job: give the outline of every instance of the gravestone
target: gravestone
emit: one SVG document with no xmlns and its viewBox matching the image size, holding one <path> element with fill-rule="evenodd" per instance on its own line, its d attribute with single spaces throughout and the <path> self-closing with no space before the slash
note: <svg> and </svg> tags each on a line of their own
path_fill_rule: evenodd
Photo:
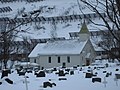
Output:
<svg viewBox="0 0 120 90">
<path fill-rule="evenodd" d="M 120 74 L 116 74 L 115 73 L 116 79 L 120 79 Z"/>
<path fill-rule="evenodd" d="M 59 81 L 63 80 L 67 80 L 67 78 L 59 78 Z"/>
<path fill-rule="evenodd" d="M 109 77 L 109 73 L 106 73 L 106 77 Z"/>
<path fill-rule="evenodd" d="M 53 68 L 53 71 L 57 71 L 57 68 Z"/>
<path fill-rule="evenodd" d="M 7 75 L 11 73 L 12 72 L 8 69 L 6 69 L 2 70 L 2 72 L 1 78 L 2 78 L 6 76 L 9 76 Z"/>
<path fill-rule="evenodd" d="M 92 78 L 93 74 L 91 73 L 86 73 L 85 78 Z"/>
<path fill-rule="evenodd" d="M 65 76 L 65 74 L 63 70 L 59 70 L 59 71 L 58 75 L 61 76 Z"/>
<path fill-rule="evenodd" d="M 53 86 L 52 85 L 56 86 L 56 84 L 55 83 L 47 82 L 43 82 L 43 86 L 44 88 L 51 87 L 52 89 Z"/>
<path fill-rule="evenodd" d="M 65 69 L 65 71 L 69 72 L 71 70 L 69 69 Z"/>
<path fill-rule="evenodd" d="M 81 67 L 79 71 L 82 71 L 82 67 Z"/>
<path fill-rule="evenodd" d="M 74 71 L 70 71 L 70 75 L 74 75 Z"/>
<path fill-rule="evenodd" d="M 19 76 L 24 76 L 26 72 L 22 72 L 20 71 L 18 72 Z"/>
<path fill-rule="evenodd" d="M 116 71 L 119 71 L 119 69 L 116 69 Z"/>
<path fill-rule="evenodd" d="M 106 69 L 109 65 L 107 62 L 105 65 Z"/>
<path fill-rule="evenodd" d="M 8 78 L 7 78 L 4 80 L 10 84 L 13 84 L 13 81 Z"/>
<path fill-rule="evenodd" d="M 94 83 L 95 82 L 101 82 L 101 78 L 97 77 L 98 78 L 92 78 L 92 82 Z"/>
<path fill-rule="evenodd" d="M 0 86 L 2 83 L 3 82 L 0 82 Z"/>
<path fill-rule="evenodd" d="M 46 75 L 44 71 L 39 71 L 41 72 L 36 73 L 36 76 L 39 77 L 45 77 Z"/>
<path fill-rule="evenodd" d="M 77 66 L 73 66 L 73 69 L 76 70 L 77 70 Z"/>
<path fill-rule="evenodd" d="M 103 73 L 106 73 L 108 71 L 103 71 Z"/>
</svg>

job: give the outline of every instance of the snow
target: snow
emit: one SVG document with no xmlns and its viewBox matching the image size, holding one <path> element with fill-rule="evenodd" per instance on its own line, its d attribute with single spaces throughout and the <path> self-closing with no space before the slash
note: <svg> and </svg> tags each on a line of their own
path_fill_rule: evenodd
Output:
<svg viewBox="0 0 120 90">
<path fill-rule="evenodd" d="M 25 32 L 22 32 L 18 33 L 19 38 L 18 36 L 16 39 L 16 41 L 20 41 L 19 40 L 21 41 L 23 36 L 24 36 L 34 39 L 50 38 L 51 38 L 51 31 L 53 30 L 52 28 L 52 24 L 45 22 L 47 23 L 42 24 L 44 23 L 37 23 L 37 25 L 33 24 L 35 23 L 24 25 L 18 28 L 18 30 L 24 30 L 28 29 L 27 30 L 26 34 Z M 58 22 L 56 25 L 56 37 L 66 37 L 64 38 L 68 39 L 70 38 L 69 33 L 72 32 L 79 32 L 82 25 L 82 19 L 81 21 L 77 20 L 76 21 L 66 22 L 61 22 L 63 23 Z M 91 31 L 98 31 L 99 29 L 102 30 L 106 30 L 106 28 L 102 26 L 99 26 L 99 27 L 92 24 L 87 24 L 88 30 Z M 37 29 L 34 27 L 38 26 L 42 29 Z M 99 22 L 101 21 L 96 19 L 95 22 L 96 22 L 100 21 Z"/>
<path fill-rule="evenodd" d="M 77 1 L 78 0 L 62 0 L 58 1 L 54 0 L 47 0 L 39 2 L 28 3 L 24 1 L 23 2 L 5 3 L 0 3 L 0 8 L 9 6 L 11 7 L 13 11 L 10 12 L 0 13 L 0 18 L 4 17 L 15 18 L 17 14 L 17 16 L 19 18 L 24 18 L 20 13 L 18 16 L 18 11 L 20 12 L 23 8 L 24 6 L 25 10 L 22 12 L 27 13 L 28 13 L 34 10 L 36 10 L 43 6 L 43 12 L 41 12 L 39 16 L 49 17 L 60 16 L 74 15 L 78 15 L 83 14 L 79 9 L 79 7 Z M 51 38 L 52 24 L 47 22 L 39 22 L 37 23 L 31 23 L 24 25 L 20 26 L 20 27 L 16 29 L 21 30 L 27 30 L 27 32 L 22 32 L 18 33 L 17 38 L 16 36 L 16 41 L 22 41 L 23 39 L 23 37 L 28 37 L 33 39 L 50 38 Z M 69 32 L 79 32 L 80 28 L 81 28 L 81 24 L 83 21 L 83 19 L 79 20 L 73 21 L 59 22 L 56 25 L 57 28 L 56 29 L 57 36 L 55 37 L 66 37 L 64 38 L 69 39 Z M 90 23 L 87 24 L 88 28 L 90 31 L 94 31 L 99 30 L 99 28 L 102 30 L 106 29 L 105 27 L 101 26 L 97 26 Z M 80 2 L 80 7 L 84 12 L 86 14 L 94 13 L 95 12 L 90 11 L 84 4 Z M 97 18 L 92 20 L 96 21 L 94 22 L 97 23 L 103 24 L 103 23 L 99 17 L 95 17 Z M 51 10 L 53 11 L 48 12 L 48 8 L 53 8 L 55 5 L 55 9 Z M 40 27 L 38 28 L 40 29 L 36 29 L 36 26 Z M 95 0 L 92 0 L 92 4 L 94 1 Z M 68 11 L 70 13 L 65 13 Z M 18 6 L 18 7 L 16 6 L 17 4 Z"/>
<path fill-rule="evenodd" d="M 10 73 L 8 77 L 9 78 L 15 83 L 11 84 L 8 84 L 5 80 L 4 82 L 4 78 L 0 80 L 3 83 L 0 86 L 0 90 L 26 90 L 25 77 L 26 76 L 28 76 L 27 81 L 28 90 L 81 90 L 79 89 L 86 90 L 119 90 L 120 88 L 120 79 L 115 80 L 115 74 L 120 74 L 120 67 L 115 65 L 117 64 L 115 63 L 110 63 L 106 62 L 106 60 L 102 62 L 98 60 L 98 61 L 93 64 L 95 65 L 89 66 L 92 70 L 95 67 L 105 67 L 105 64 L 108 63 L 108 67 L 104 68 L 100 68 L 96 69 L 93 70 L 93 74 L 97 72 L 98 73 L 97 76 L 98 77 L 102 78 L 102 81 L 100 82 L 95 82 L 93 83 L 91 78 L 85 78 L 85 72 L 88 72 L 86 71 L 91 69 L 86 66 L 82 67 L 82 71 L 80 71 L 81 66 L 76 69 L 71 68 L 69 69 L 74 70 L 74 75 L 70 75 L 68 74 L 65 76 L 59 76 L 54 73 L 57 71 L 55 71 L 52 73 L 46 73 L 46 77 L 37 77 L 34 75 L 34 71 L 33 73 L 26 73 L 25 76 L 20 76 L 15 72 L 17 71 L 13 70 L 14 71 L 11 75 Z M 55 83 L 56 83 L 56 86 L 44 88 L 41 86 L 43 86 L 43 82 L 48 81 L 50 80 Z M 103 73 L 103 71 L 112 72 L 112 75 L 108 77 L 105 77 L 106 73 Z M 67 80 L 60 80 L 62 81 L 57 80 L 60 78 L 67 78 Z M 105 78 L 106 82 L 106 85 L 103 83 Z M 116 69 L 119 69 L 119 71 L 116 71 Z M 1 76 L 1 72 L 0 74 Z"/>
<path fill-rule="evenodd" d="M 78 39 L 72 40 L 74 39 L 68 39 L 70 40 L 66 39 L 68 40 L 62 40 L 54 41 L 50 41 L 46 43 L 42 44 L 38 44 L 34 49 L 29 56 L 30 57 L 37 57 L 39 55 L 59 55 L 57 54 L 61 55 L 62 53 L 62 55 L 69 54 L 79 54 L 82 50 L 87 42 L 87 40 L 85 41 L 81 41 Z"/>
<path fill-rule="evenodd" d="M 54 16 L 69 15 L 78 14 L 82 13 L 78 11 L 80 11 L 77 3 L 77 0 L 62 0 L 58 1 L 54 0 L 44 0 L 46 1 L 36 2 L 31 3 L 23 2 L 7 3 L 6 4 L 0 3 L 0 8 L 9 6 L 11 7 L 13 11 L 9 12 L 5 14 L 4 13 L 0 14 L 0 17 L 6 17 L 4 16 L 8 17 L 8 16 L 12 18 L 14 18 L 18 12 L 19 10 L 20 12 L 23 8 L 23 7 L 25 8 L 24 12 L 27 13 L 28 13 L 34 10 L 41 9 L 39 8 L 43 7 L 43 10 L 39 16 L 43 16 L 47 17 Z M 87 14 L 88 13 L 90 13 L 92 12 L 88 9 L 85 9 L 85 10 Z M 49 6 L 51 8 L 55 7 L 55 9 L 51 10 L 49 10 Z M 83 6 L 85 5 L 81 5 L 81 9 L 82 8 L 84 9 L 85 7 Z M 21 15 L 18 15 L 18 17 L 21 17 Z M 19 5 L 18 7 L 15 5 Z M 63 12 L 60 12 L 61 11 Z M 70 12 L 67 12 L 68 11 Z"/>
<path fill-rule="evenodd" d="M 15 65 L 20 66 L 27 66 L 25 67 L 30 66 L 40 66 L 36 63 L 24 62 L 19 62 L 14 65 L 17 66 Z"/>
<path fill-rule="evenodd" d="M 47 76 L 42 78 L 38 78 L 34 75 L 34 71 L 33 73 L 26 73 L 26 75 L 24 75 L 29 77 L 28 79 L 27 77 L 28 90 L 76 90 L 119 90 L 120 88 L 120 80 L 116 80 L 115 78 L 115 74 L 118 73 L 120 74 L 120 66 L 116 66 L 116 64 L 114 63 L 109 63 L 109 67 L 107 68 L 101 68 L 97 70 L 93 70 L 93 73 L 97 72 L 99 77 L 103 78 L 101 83 L 99 82 L 92 83 L 92 80 L 87 78 L 85 78 L 85 73 L 83 72 L 87 72 L 88 67 L 82 67 L 83 69 L 82 71 L 76 70 L 74 75 L 67 75 L 64 77 L 68 79 L 64 81 L 59 81 L 58 79 L 59 77 L 54 73 L 47 74 Z M 43 12 L 38 16 L 50 17 L 55 16 L 74 15 L 78 14 L 76 15 L 82 14 L 79 9 L 77 2 L 77 0 L 44 0 L 46 1 L 30 3 L 25 2 L 5 3 L 1 3 L 0 1 L 0 8 L 9 6 L 11 7 L 13 11 L 4 13 L 0 13 L 0 18 L 5 17 L 15 18 L 18 13 L 18 11 L 21 11 L 25 6 L 25 13 L 29 13 L 34 10 L 36 10 L 40 8 L 40 6 L 43 6 Z M 40 54 L 48 54 L 52 52 L 52 54 L 54 54 L 61 53 L 59 51 L 62 50 L 62 54 L 69 53 L 71 54 L 79 51 L 80 52 L 76 47 L 80 47 L 82 49 L 81 45 L 85 44 L 85 42 L 79 42 L 79 43 L 74 40 L 74 42 L 68 41 L 67 43 L 57 41 L 53 43 L 42 44 L 38 44 L 34 52 L 34 49 L 31 56 L 35 56 L 38 55 L 38 53 L 35 53 L 41 50 L 41 53 L 39 53 Z M 50 38 L 51 36 L 52 24 L 46 22 L 44 23 L 37 23 L 37 25 L 45 28 L 42 28 L 38 30 L 34 27 L 36 26 L 33 22 L 31 25 L 31 23 L 19 27 L 18 30 L 23 30 L 27 29 L 27 33 L 23 32 L 18 33 L 19 38 L 18 36 L 16 39 L 17 41 L 22 40 L 22 37 L 25 36 L 33 39 Z M 69 32 L 79 32 L 80 28 L 81 28 L 81 24 L 83 20 L 77 20 L 75 21 L 68 22 L 70 21 L 62 22 L 60 22 L 56 24 L 57 28 L 56 34 L 57 32 L 57 37 L 65 37 L 66 39 L 70 39 Z M 25 79 L 26 78 L 24 76 L 20 76 L 15 72 L 17 71 L 13 70 L 14 72 L 8 76 L 14 82 L 13 85 L 7 83 L 4 79 L 0 79 L 0 82 L 2 82 L 2 85 L 0 85 L 0 90 L 26 90 Z M 105 30 L 106 28 L 102 26 L 99 26 L 99 27 L 90 23 L 88 23 L 88 29 L 91 31 L 95 31 L 101 29 L 101 30 Z M 44 81 L 49 81 L 50 78 L 55 84 L 57 85 L 52 88 L 48 87 L 49 88 L 43 88 L 42 85 Z M 106 70 L 108 72 L 112 72 L 112 76 L 106 77 L 106 80 L 107 82 L 105 87 L 104 81 L 105 73 L 102 72 Z M 87 9 L 81 2 L 81 9 L 85 11 L 83 12 L 87 14 L 90 13 L 94 13 Z M 106 61 L 103 63 L 97 62 L 95 66 L 98 67 L 100 66 L 104 67 L 106 63 Z M 94 23 L 98 23 L 103 24 L 103 23 L 99 17 L 95 19 L 92 19 L 96 22 Z M 68 52 L 63 52 L 63 49 L 65 49 L 66 50 L 68 46 L 72 49 L 67 51 Z M 48 8 L 51 7 L 51 8 L 54 7 L 55 5 L 55 9 L 48 11 Z M 96 46 L 96 50 L 100 50 L 102 49 Z M 19 13 L 18 18 L 20 18 L 23 16 L 20 14 Z M 118 67 L 119 71 L 115 71 Z M 22 63 L 22 65 L 27 65 L 24 63 Z M 110 26 L 112 26 L 112 23 L 110 23 Z M 0 72 L 0 77 L 1 75 L 1 70 Z M 93 2 L 96 0 L 92 0 Z M 62 45 L 63 47 L 59 46 Z M 54 46 L 54 47 L 51 46 L 55 45 Z M 41 46 L 40 47 L 40 48 L 37 47 Z M 94 66 L 90 66 L 93 67 L 95 67 Z M 59 50 L 57 51 L 54 50 Z"/>
</svg>

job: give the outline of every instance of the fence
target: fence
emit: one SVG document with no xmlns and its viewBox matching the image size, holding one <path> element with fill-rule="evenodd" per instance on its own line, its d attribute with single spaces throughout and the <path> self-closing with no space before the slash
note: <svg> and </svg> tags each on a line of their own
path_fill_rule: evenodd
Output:
<svg viewBox="0 0 120 90">
<path fill-rule="evenodd" d="M 83 15 L 85 14 L 77 15 L 71 15 L 63 16 L 49 17 L 44 17 L 42 16 L 34 18 L 35 17 L 29 18 L 24 18 L 26 17 L 21 18 L 11 19 L 7 17 L 1 18 L 0 17 L 0 21 L 8 21 L 10 23 L 19 23 L 32 21 L 33 22 L 42 22 L 46 23 L 47 21 L 47 23 L 56 22 L 56 23 L 63 22 L 69 22 L 70 21 L 71 22 L 72 21 L 86 19 L 87 22 L 89 22 L 89 19 L 93 19 L 98 17 L 99 19 L 100 17 L 98 14 L 94 13 L 90 14 L 87 14 Z M 102 16 L 105 17 L 106 17 L 106 14 L 105 13 L 101 13 Z"/>
</svg>

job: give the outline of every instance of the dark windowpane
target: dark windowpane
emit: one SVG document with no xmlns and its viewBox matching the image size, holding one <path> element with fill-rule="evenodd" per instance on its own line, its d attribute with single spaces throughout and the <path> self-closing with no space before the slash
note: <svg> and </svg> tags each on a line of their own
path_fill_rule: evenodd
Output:
<svg viewBox="0 0 120 90">
<path fill-rule="evenodd" d="M 60 57 L 58 57 L 58 63 L 60 63 Z"/>
<path fill-rule="evenodd" d="M 36 63 L 36 59 L 34 59 L 34 63 Z"/>
<path fill-rule="evenodd" d="M 68 55 L 67 60 L 67 62 L 70 63 L 70 57 Z"/>
<path fill-rule="evenodd" d="M 48 58 L 48 63 L 51 63 L 51 57 Z"/>
</svg>

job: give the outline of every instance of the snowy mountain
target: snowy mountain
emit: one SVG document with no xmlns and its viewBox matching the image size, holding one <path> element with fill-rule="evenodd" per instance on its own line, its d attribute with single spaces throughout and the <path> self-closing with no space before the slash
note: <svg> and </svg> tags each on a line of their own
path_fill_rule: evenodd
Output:
<svg viewBox="0 0 120 90">
<path fill-rule="evenodd" d="M 84 20 L 83 12 L 80 11 L 81 8 L 84 12 L 84 14 L 91 14 L 91 18 L 97 22 L 99 23 L 103 23 L 102 22 L 99 18 L 99 16 L 93 16 L 97 14 L 95 13 L 89 9 L 81 2 L 79 2 L 80 4 L 80 6 L 78 5 L 78 0 L 62 0 L 58 1 L 54 0 L 43 0 L 45 1 L 33 2 L 29 3 L 25 1 L 14 2 L 8 3 L 0 3 L 0 6 L 1 10 L 6 7 L 12 8 L 11 9 L 10 11 L 2 12 L 0 14 L 0 18 L 5 18 L 7 17 L 11 19 L 20 18 L 28 18 L 30 17 L 31 13 L 37 10 L 41 11 L 40 12 L 38 17 L 42 17 L 46 18 L 53 17 L 54 20 L 54 17 L 58 17 L 61 19 L 59 20 L 55 20 L 55 24 L 54 25 L 53 21 L 47 20 L 48 21 L 43 20 L 34 23 L 34 22 L 23 25 L 17 28 L 19 30 L 27 30 L 27 32 L 22 32 L 18 33 L 19 39 L 17 36 L 16 40 L 22 40 L 22 37 L 28 37 L 33 39 L 48 38 L 52 37 L 52 33 L 55 26 L 56 27 L 55 34 L 56 32 L 56 37 L 64 37 L 68 39 L 69 37 L 69 32 L 79 32 L 79 31 Z M 97 30 L 98 30 L 98 27 L 90 23 L 89 20 L 86 20 L 86 21 L 88 25 L 88 29 L 92 31 Z M 69 17 L 71 15 L 81 15 L 81 19 L 79 16 L 77 19 L 74 19 L 74 17 Z M 64 16 L 68 16 L 67 19 L 64 19 Z M 103 28 L 99 27 L 103 30 L 105 28 L 101 27 Z M 24 16 L 24 15 L 28 15 L 25 17 Z M 35 17 L 34 15 L 31 17 Z M 73 19 L 68 19 L 70 18 L 72 18 Z M 91 1 L 94 2 L 94 0 Z M 64 20 L 61 20 L 62 19 Z"/>
</svg>

